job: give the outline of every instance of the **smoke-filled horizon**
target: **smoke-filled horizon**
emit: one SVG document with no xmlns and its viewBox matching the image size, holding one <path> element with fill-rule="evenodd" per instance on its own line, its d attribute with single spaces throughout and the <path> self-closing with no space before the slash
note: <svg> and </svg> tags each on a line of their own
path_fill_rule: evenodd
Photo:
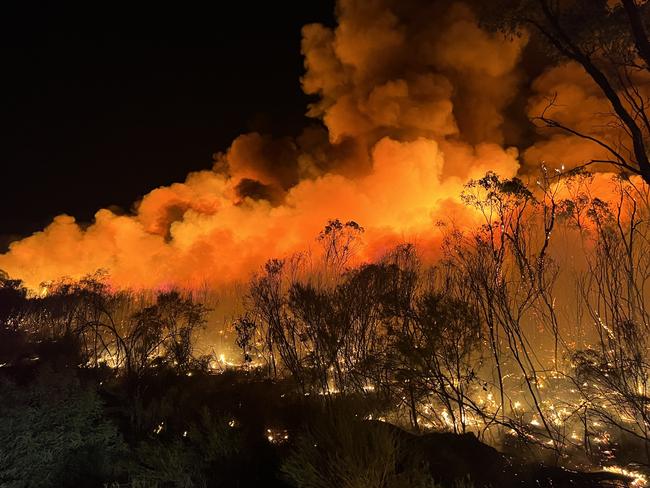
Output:
<svg viewBox="0 0 650 488">
<path fill-rule="evenodd" d="M 300 81 L 304 92 L 317 98 L 307 109 L 314 122 L 297 137 L 275 138 L 265 134 L 249 133 L 237 137 L 228 149 L 216 157 L 213 169 L 188 174 L 186 181 L 155 189 L 142 197 L 132 214 L 122 216 L 109 209 L 99 209 L 91 226 L 80 226 L 71 216 L 61 215 L 42 231 L 12 243 L 8 252 L 0 256 L 0 269 L 31 287 L 66 276 L 74 279 L 104 268 L 116 287 L 153 288 L 164 286 L 219 286 L 247 278 L 269 258 L 286 256 L 310 248 L 319 232 L 330 219 L 353 220 L 365 228 L 361 259 L 374 259 L 399 242 L 414 241 L 430 249 L 437 238 L 435 223 L 443 219 L 471 225 L 474 215 L 459 200 L 464 183 L 491 170 L 505 178 L 532 173 L 541 165 L 570 168 L 588 160 L 601 158 L 602 148 L 590 141 L 563 132 L 530 132 L 525 120 L 545 112 L 577 129 L 616 139 L 618 129 L 603 122 L 602 115 L 611 111 L 607 102 L 579 66 L 570 63 L 550 64 L 531 46 L 527 35 L 511 38 L 481 28 L 470 3 L 452 1 L 339 0 L 335 29 L 314 23 L 303 27 L 301 48 L 306 72 Z"/>
</svg>

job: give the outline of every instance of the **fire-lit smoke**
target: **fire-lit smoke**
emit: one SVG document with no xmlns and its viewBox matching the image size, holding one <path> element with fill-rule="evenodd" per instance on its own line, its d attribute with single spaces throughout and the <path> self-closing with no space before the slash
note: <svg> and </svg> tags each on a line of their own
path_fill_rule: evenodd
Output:
<svg viewBox="0 0 650 488">
<path fill-rule="evenodd" d="M 337 6 L 338 26 L 334 29 L 318 24 L 304 26 L 302 45 L 306 72 L 301 81 L 305 93 L 318 96 L 307 112 L 323 124 L 307 128 L 296 138 L 275 139 L 258 133 L 241 135 L 216 160 L 212 170 L 191 173 L 184 182 L 153 190 L 138 202 L 132 215 L 118 215 L 107 209 L 98 210 L 92 225 L 82 228 L 71 216 L 59 215 L 46 229 L 11 245 L 8 253 L 0 256 L 0 268 L 32 287 L 65 276 L 76 278 L 105 268 L 117 287 L 216 286 L 246 278 L 269 258 L 285 256 L 309 247 L 328 219 L 355 220 L 365 227 L 363 258 L 371 259 L 396 243 L 408 240 L 428 242 L 435 237 L 434 224 L 440 219 L 471 220 L 470 213 L 458 199 L 464 183 L 491 170 L 509 178 L 520 170 L 519 149 L 506 146 L 511 141 L 509 115 L 524 94 L 525 76 L 520 66 L 527 38 L 507 39 L 480 28 L 469 4 L 449 1 L 431 2 L 408 0 L 340 0 Z M 589 112 L 602 112 L 604 102 L 572 65 L 549 70 L 533 83 L 527 111 L 539 112 L 547 94 L 554 91 L 580 102 L 581 110 L 569 112 L 577 126 L 589 118 Z M 569 165 L 594 157 L 595 145 L 551 134 L 526 148 L 524 163 L 533 166 L 546 159 Z"/>
<path fill-rule="evenodd" d="M 574 133 L 570 133 L 562 130 L 546 131 L 544 138 L 534 144 L 524 152 L 524 161 L 533 164 L 540 161 L 564 164 L 571 168 L 591 160 L 611 160 L 612 156 L 606 149 L 583 137 L 579 134 L 592 136 L 605 143 L 625 156 L 633 159 L 623 143 L 627 139 L 623 128 L 613 114 L 613 110 L 599 88 L 577 63 L 567 63 L 549 69 L 536 79 L 532 85 L 533 90 L 528 105 L 528 115 L 533 119 L 543 116 L 571 129 Z M 650 77 L 645 71 L 634 74 L 634 85 L 640 97 L 647 97 L 650 93 Z M 618 93 L 625 106 L 630 107 L 627 94 Z M 601 165 L 600 169 L 605 171 L 612 169 Z M 538 125 L 545 126 L 544 122 L 539 120 Z"/>
</svg>

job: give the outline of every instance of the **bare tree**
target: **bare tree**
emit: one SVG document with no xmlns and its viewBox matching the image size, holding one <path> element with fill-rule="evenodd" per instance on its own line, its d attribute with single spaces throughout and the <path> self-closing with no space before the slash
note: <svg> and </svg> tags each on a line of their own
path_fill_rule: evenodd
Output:
<svg viewBox="0 0 650 488">
<path fill-rule="evenodd" d="M 619 179 L 611 184 L 616 188 L 617 199 L 607 202 L 588 194 L 584 187 L 579 187 L 573 199 L 582 205 L 570 205 L 570 215 L 590 243 L 591 252 L 587 252 L 587 268 L 576 284 L 585 309 L 593 324 L 595 340 L 590 348 L 575 351 L 573 355 L 575 370 L 574 383 L 585 402 L 587 415 L 594 416 L 617 430 L 642 440 L 646 454 L 646 462 L 650 462 L 650 361 L 648 357 L 649 345 L 647 339 L 650 328 L 650 314 L 645 304 L 650 296 L 650 265 L 648 251 L 650 232 L 646 189 L 637 187 L 629 180 Z"/>
<path fill-rule="evenodd" d="M 602 163 L 610 164 L 625 172 L 639 175 L 650 184 L 650 162 L 648 148 L 650 133 L 650 120 L 648 114 L 648 93 L 642 86 L 650 71 L 650 41 L 647 34 L 650 7 L 647 2 L 635 0 L 623 0 L 619 3 L 605 0 L 500 0 L 487 3 L 482 7 L 485 24 L 509 34 L 519 35 L 525 30 L 535 34 L 553 57 L 578 63 L 598 88 L 611 107 L 606 124 L 614 135 L 610 138 L 598 132 L 585 132 L 554 119 L 545 112 L 535 119 L 547 127 L 559 130 L 592 142 L 608 152 L 609 158 L 589 161 L 585 164 Z"/>
</svg>

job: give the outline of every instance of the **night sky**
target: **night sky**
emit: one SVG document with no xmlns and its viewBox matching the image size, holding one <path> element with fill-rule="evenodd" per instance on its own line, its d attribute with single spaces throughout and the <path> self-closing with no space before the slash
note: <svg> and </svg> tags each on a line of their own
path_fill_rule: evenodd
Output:
<svg viewBox="0 0 650 488">
<path fill-rule="evenodd" d="M 153 188 L 182 180 L 189 171 L 210 168 L 214 152 L 226 149 L 234 136 L 253 129 L 275 134 L 294 134 L 306 121 L 304 114 L 309 99 L 301 92 L 299 78 L 303 69 L 300 48 L 300 28 L 311 21 L 333 25 L 333 0 L 301 2 L 208 2 L 173 2 L 103 2 L 21 1 L 3 2 L 0 10 L 2 45 L 1 103 L 2 125 L 1 137 L 0 252 L 11 238 L 41 229 L 57 214 L 69 213 L 81 221 L 90 221 L 97 208 L 115 205 L 128 210 L 133 202 Z"/>
</svg>

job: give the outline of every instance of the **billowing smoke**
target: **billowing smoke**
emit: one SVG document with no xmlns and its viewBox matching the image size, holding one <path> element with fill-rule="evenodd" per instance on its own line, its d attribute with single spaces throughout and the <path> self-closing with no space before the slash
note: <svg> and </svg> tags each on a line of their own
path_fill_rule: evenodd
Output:
<svg viewBox="0 0 650 488">
<path fill-rule="evenodd" d="M 365 227 L 363 258 L 371 259 L 394 244 L 408 240 L 426 243 L 434 239 L 434 223 L 442 218 L 466 221 L 471 215 L 458 199 L 464 183 L 491 170 L 509 178 L 520 171 L 519 149 L 506 146 L 513 141 L 511 115 L 518 104 L 537 116 L 551 93 L 578 103 L 582 110 L 556 114 L 578 127 L 594 113 L 606 110 L 605 104 L 581 72 L 571 65 L 550 69 L 531 84 L 520 65 L 527 38 L 508 39 L 480 28 L 470 6 L 462 2 L 410 0 L 340 0 L 337 6 L 338 26 L 333 29 L 317 24 L 304 26 L 302 45 L 306 70 L 301 82 L 305 93 L 318 96 L 307 112 L 316 122 L 296 138 L 275 139 L 259 133 L 242 134 L 216 161 L 212 170 L 191 173 L 184 182 L 153 190 L 138 202 L 132 215 L 118 215 L 107 209 L 98 210 L 93 224 L 82 228 L 71 216 L 58 216 L 46 229 L 11 245 L 8 253 L 0 256 L 0 269 L 32 286 L 64 276 L 76 278 L 100 269 L 107 269 L 115 286 L 140 287 L 220 285 L 246 278 L 269 258 L 285 256 L 313 246 L 315 237 L 329 219 L 355 220 Z M 595 156 L 593 143 L 549 133 L 525 150 L 523 163 L 533 167 L 545 159 L 570 165 Z"/>
</svg>

